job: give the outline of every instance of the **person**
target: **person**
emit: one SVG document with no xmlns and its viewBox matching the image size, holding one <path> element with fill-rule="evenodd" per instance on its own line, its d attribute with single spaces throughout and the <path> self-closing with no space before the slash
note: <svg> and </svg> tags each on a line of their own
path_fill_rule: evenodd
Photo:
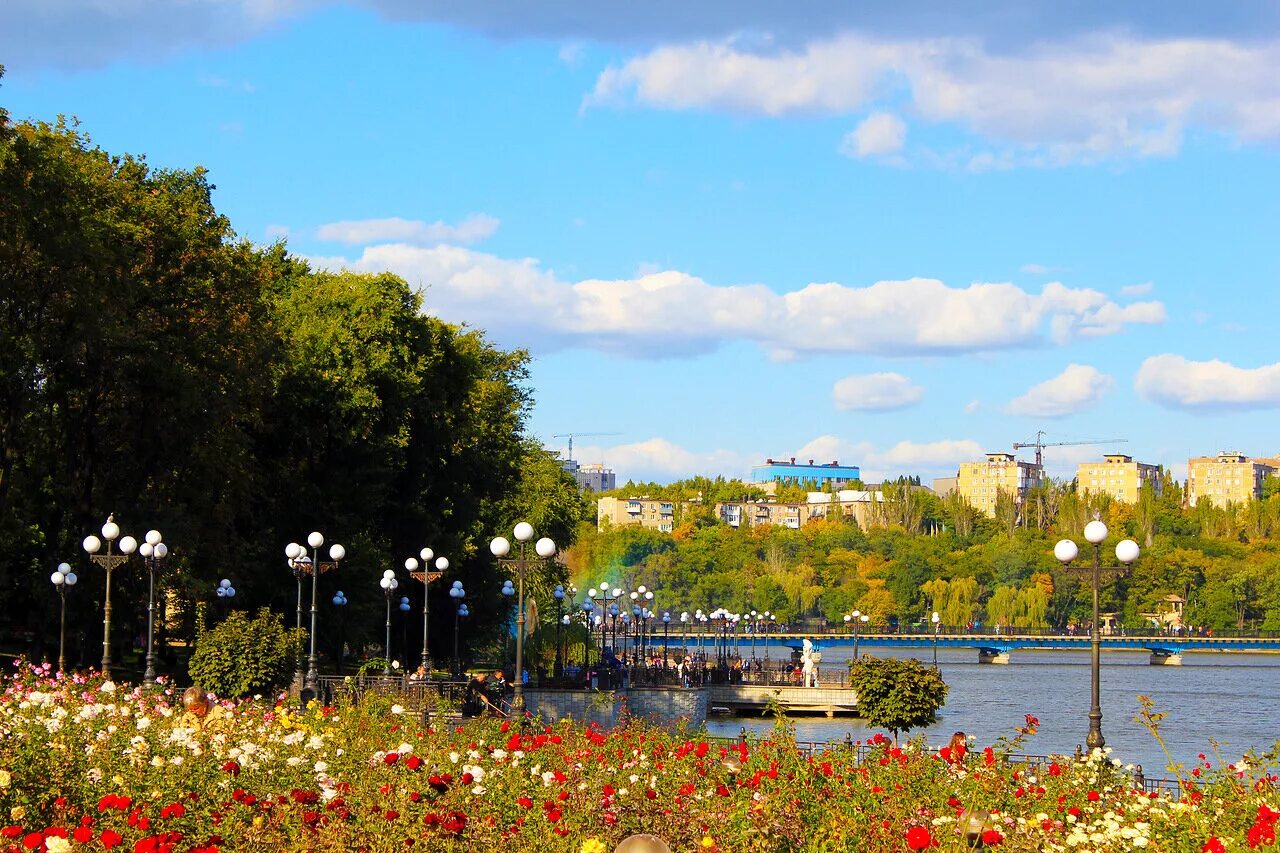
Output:
<svg viewBox="0 0 1280 853">
<path fill-rule="evenodd" d="M 412 682 L 428 681 L 429 675 L 425 666 L 420 664 L 414 672 L 409 675 L 408 680 Z"/>
<path fill-rule="evenodd" d="M 490 710 L 504 716 L 506 715 L 503 708 L 508 686 L 503 670 L 498 669 L 494 671 L 492 680 L 485 696 Z"/>
<path fill-rule="evenodd" d="M 943 758 L 953 764 L 957 764 L 962 763 L 964 758 L 967 753 L 967 737 L 963 731 L 955 731 L 948 744 L 941 752 Z"/>
<path fill-rule="evenodd" d="M 467 684 L 462 709 L 464 716 L 480 716 L 493 706 L 488 694 L 490 686 L 487 682 L 487 675 L 482 672 L 474 675 Z"/>
</svg>

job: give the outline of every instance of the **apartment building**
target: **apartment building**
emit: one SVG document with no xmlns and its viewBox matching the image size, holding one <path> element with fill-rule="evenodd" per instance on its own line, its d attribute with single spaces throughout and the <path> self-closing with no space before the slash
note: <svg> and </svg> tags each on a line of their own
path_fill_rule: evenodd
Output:
<svg viewBox="0 0 1280 853">
<path fill-rule="evenodd" d="M 1162 485 L 1158 466 L 1134 461 L 1130 456 L 1122 454 L 1106 454 L 1101 462 L 1086 462 L 1078 466 L 1076 480 L 1077 494 L 1106 494 L 1118 501 L 1136 504 L 1139 492 L 1146 484 L 1151 484 L 1159 496 Z"/>
<path fill-rule="evenodd" d="M 1043 478 L 1043 468 L 1035 463 L 1017 460 L 1012 453 L 996 452 L 986 454 L 986 461 L 962 463 L 959 468 L 956 489 L 973 506 L 989 517 L 994 517 L 998 493 L 1003 491 L 1013 496 L 1015 503 L 1020 504 L 1024 501 L 1028 490 L 1037 487 Z"/>
<path fill-rule="evenodd" d="M 811 514 L 808 503 L 781 503 L 769 501 L 745 501 L 743 502 L 722 502 L 715 505 L 716 516 L 723 522 L 733 527 L 753 527 L 763 525 L 774 525 L 798 529 L 809 521 Z"/>
<path fill-rule="evenodd" d="M 598 529 L 603 529 L 607 524 L 613 526 L 638 525 L 668 533 L 673 532 L 675 520 L 675 505 L 673 501 L 651 499 L 647 497 L 622 499 L 613 497 L 604 497 L 597 500 L 597 519 Z"/>
<path fill-rule="evenodd" d="M 571 459 L 561 461 L 561 468 L 571 474 L 577 483 L 580 490 L 586 492 L 601 492 L 610 491 L 616 488 L 616 475 L 613 470 L 600 463 L 593 463 L 581 464 Z"/>
<path fill-rule="evenodd" d="M 1187 501 L 1189 506 L 1196 506 L 1201 499 L 1222 507 L 1230 503 L 1244 503 L 1261 496 L 1263 483 L 1266 478 L 1280 473 L 1280 458 L 1274 457 L 1249 458 L 1238 451 L 1223 451 L 1212 457 L 1196 457 L 1188 460 Z"/>
<path fill-rule="evenodd" d="M 837 511 L 842 518 L 854 520 L 861 528 L 866 529 L 872 519 L 875 506 L 883 500 L 883 493 L 877 490 L 840 490 L 834 493 L 822 492 L 808 492 L 807 497 L 810 518 L 836 518 Z"/>
</svg>

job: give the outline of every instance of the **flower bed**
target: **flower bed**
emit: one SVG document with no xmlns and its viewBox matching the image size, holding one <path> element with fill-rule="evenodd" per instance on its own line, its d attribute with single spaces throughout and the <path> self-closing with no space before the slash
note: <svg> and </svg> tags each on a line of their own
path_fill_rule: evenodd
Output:
<svg viewBox="0 0 1280 853">
<path fill-rule="evenodd" d="M 1274 845 L 1277 801 L 1268 767 L 1202 767 L 1179 801 L 1141 793 L 1100 754 L 1084 761 L 1056 760 L 1035 771 L 1005 762 L 998 748 L 961 755 L 911 744 L 900 750 L 880 736 L 869 754 L 838 748 L 811 757 L 798 750 L 784 725 L 768 740 L 732 745 L 713 744 L 697 733 L 637 724 L 606 732 L 566 722 L 545 726 L 484 719 L 442 728 L 424 727 L 391 697 L 369 696 L 361 705 L 337 708 L 314 705 L 302 713 L 263 701 L 218 704 L 202 718 L 185 711 L 171 690 L 142 691 L 92 679 L 52 680 L 44 669 L 22 668 L 0 698 L 0 849 L 180 851 L 249 850 L 436 850 L 607 851 L 631 833 L 652 832 L 677 851 L 966 850 L 979 844 L 1011 850 L 1108 850 L 1217 851 Z"/>
</svg>

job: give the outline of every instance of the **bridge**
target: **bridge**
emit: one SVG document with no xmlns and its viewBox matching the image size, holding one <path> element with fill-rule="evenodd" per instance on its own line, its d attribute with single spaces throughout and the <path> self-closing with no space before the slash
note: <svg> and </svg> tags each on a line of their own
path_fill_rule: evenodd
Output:
<svg viewBox="0 0 1280 853">
<path fill-rule="evenodd" d="M 767 636 L 768 647 L 777 648 L 780 658 L 789 655 L 791 647 L 800 647 L 804 639 L 809 639 L 819 650 L 836 647 L 969 648 L 977 650 L 980 663 L 1008 664 L 1011 653 L 1017 649 L 1062 650 L 1081 650 L 1090 648 L 1090 635 L 1025 632 L 910 632 L 906 633 L 798 632 L 770 632 Z M 1145 635 L 1104 634 L 1101 639 L 1101 648 L 1111 650 L 1144 650 L 1150 653 L 1152 665 L 1180 665 L 1186 651 L 1253 652 L 1280 652 L 1280 636 L 1249 636 L 1227 637 L 1157 634 Z M 718 640 L 722 645 L 726 639 L 741 653 L 754 642 L 758 656 L 763 656 L 767 634 L 744 632 L 729 635 L 699 632 L 671 632 L 668 642 L 693 648 L 713 649 Z M 664 635 L 658 634 L 651 640 L 660 642 Z"/>
</svg>

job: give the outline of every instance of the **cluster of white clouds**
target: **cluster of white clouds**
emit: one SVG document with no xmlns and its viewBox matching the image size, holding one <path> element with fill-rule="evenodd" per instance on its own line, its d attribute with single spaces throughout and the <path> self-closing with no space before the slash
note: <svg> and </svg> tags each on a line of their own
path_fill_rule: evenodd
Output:
<svg viewBox="0 0 1280 853">
<path fill-rule="evenodd" d="M 934 161 L 982 169 L 1092 162 L 1116 156 L 1170 155 L 1179 149 L 1187 129 L 1196 126 L 1224 132 L 1244 142 L 1280 140 L 1280 41 L 1243 42 L 1217 38 L 1141 38 L 1110 33 L 1087 34 L 1063 41 L 1038 41 L 1014 52 L 996 53 L 977 37 L 885 38 L 849 32 L 788 49 L 743 44 L 732 38 L 662 45 L 601 72 L 585 105 L 634 103 L 673 110 L 699 109 L 768 116 L 795 114 L 855 115 L 872 112 L 844 141 L 840 149 L 855 158 L 898 151 L 904 143 L 907 128 L 900 117 L 885 111 L 890 105 L 924 122 L 954 124 L 1004 147 L 993 150 L 929 153 Z"/>
<path fill-rule="evenodd" d="M 759 284 L 714 285 L 685 272 L 670 270 L 624 279 L 567 281 L 532 258 L 509 259 L 455 245 L 415 245 L 399 242 L 367 246 L 358 257 L 312 257 L 316 266 L 373 272 L 390 271 L 425 289 L 427 309 L 443 318 L 482 326 L 500 337 L 517 329 L 522 343 L 544 349 L 577 346 L 643 357 L 666 357 L 712 351 L 727 341 L 754 341 L 777 359 L 808 353 L 861 353 L 886 356 L 956 354 L 1062 344 L 1077 338 L 1116 334 L 1129 325 L 1163 323 L 1167 313 L 1159 300 L 1119 304 L 1100 291 L 1050 282 L 1036 294 L 1011 283 L 978 283 L 956 288 L 936 279 L 916 278 L 858 286 L 832 282 L 812 283 L 782 294 Z M 356 236 L 368 223 L 340 223 L 320 229 L 325 234 Z M 446 230 L 454 226 L 381 220 L 409 230 Z"/>
<path fill-rule="evenodd" d="M 380 242 L 398 242 L 415 245 L 471 244 L 488 239 L 497 231 L 501 220 L 485 214 L 472 214 L 455 224 L 438 221 L 429 223 L 419 220 L 408 220 L 399 217 L 341 221 L 322 225 L 316 231 L 316 237 L 321 240 L 352 245 L 364 245 Z"/>
<path fill-rule="evenodd" d="M 1242 368 L 1218 359 L 1195 361 L 1173 354 L 1163 354 L 1145 359 L 1138 372 L 1134 386 L 1141 396 L 1166 407 L 1205 412 L 1238 409 L 1280 408 L 1280 363 L 1250 368 Z"/>
<path fill-rule="evenodd" d="M 1034 386 L 1025 393 L 1011 401 L 1007 408 L 1011 414 L 1047 418 L 1060 418 L 1094 407 L 1114 385 L 1114 379 L 1091 366 L 1072 363 L 1056 376 Z"/>
<path fill-rule="evenodd" d="M 899 410 L 911 406 L 923 399 L 925 391 L 905 376 L 894 371 L 861 375 L 851 375 L 838 380 L 833 387 L 833 399 L 836 409 L 843 411 L 867 411 L 878 412 Z"/>
</svg>

